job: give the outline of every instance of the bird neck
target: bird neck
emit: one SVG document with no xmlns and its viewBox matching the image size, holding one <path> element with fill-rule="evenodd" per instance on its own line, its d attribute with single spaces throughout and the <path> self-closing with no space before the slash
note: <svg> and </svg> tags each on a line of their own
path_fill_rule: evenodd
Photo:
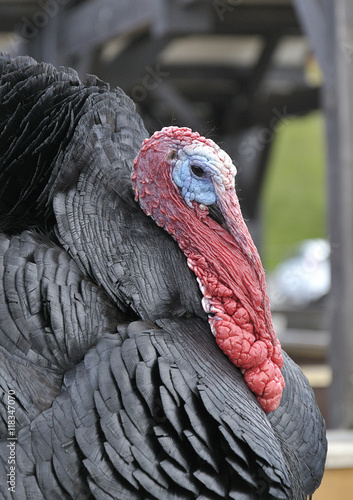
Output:
<svg viewBox="0 0 353 500">
<path fill-rule="evenodd" d="M 131 176 L 140 204 L 148 216 L 149 215 L 175 239 L 187 258 L 188 264 L 197 277 L 203 297 L 202 304 L 205 311 L 209 316 L 209 324 L 219 346 L 234 364 L 242 369 L 245 380 L 266 412 L 274 410 L 279 404 L 284 384 L 280 370 L 283 364 L 280 345 L 274 333 L 262 266 L 255 266 L 259 261 L 258 256 L 254 259 L 248 247 L 253 245 L 251 238 L 246 234 L 247 249 L 222 227 L 209 217 L 207 208 L 201 209 L 197 203 L 193 203 L 194 211 L 187 206 L 176 185 L 171 181 L 170 166 L 166 164 L 152 177 L 148 171 L 137 179 L 136 173 Z"/>
</svg>

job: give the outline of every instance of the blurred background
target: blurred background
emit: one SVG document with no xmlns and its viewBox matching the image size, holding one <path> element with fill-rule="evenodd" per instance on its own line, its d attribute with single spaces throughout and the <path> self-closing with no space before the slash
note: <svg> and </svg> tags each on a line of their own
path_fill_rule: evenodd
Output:
<svg viewBox="0 0 353 500">
<path fill-rule="evenodd" d="M 0 0 L 0 50 L 15 55 L 30 55 L 38 61 L 74 68 L 82 79 L 94 73 L 114 87 L 119 86 L 133 99 L 150 133 L 167 125 L 188 126 L 213 139 L 231 156 L 238 169 L 237 188 L 244 216 L 261 255 L 266 272 L 276 331 L 284 348 L 308 376 L 329 429 L 330 452 L 323 486 L 313 498 L 348 498 L 353 484 L 353 439 L 350 430 L 353 426 L 353 147 L 351 139 L 353 122 L 352 69 L 353 51 L 353 3 L 347 0 L 159 0 Z"/>
</svg>

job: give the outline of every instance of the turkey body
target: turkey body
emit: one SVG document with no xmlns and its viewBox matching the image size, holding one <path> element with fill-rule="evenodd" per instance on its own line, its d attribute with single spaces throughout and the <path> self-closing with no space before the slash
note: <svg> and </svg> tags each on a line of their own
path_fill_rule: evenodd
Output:
<svg viewBox="0 0 353 500">
<path fill-rule="evenodd" d="M 201 306 L 201 292 L 181 250 L 172 238 L 145 215 L 135 201 L 131 185 L 131 167 L 147 133 L 129 98 L 121 90 L 110 91 L 108 86 L 92 76 L 83 84 L 72 70 L 56 69 L 27 57 L 12 59 L 4 54 L 0 58 L 0 225 L 2 233 L 0 240 L 0 389 L 2 393 L 0 411 L 0 475 L 3 498 L 67 499 L 304 499 L 320 485 L 326 454 L 325 426 L 310 386 L 299 368 L 284 354 L 283 376 L 286 384 L 279 408 L 266 415 L 245 383 L 240 372 L 217 347 Z M 11 394 L 15 399 L 16 435 L 10 440 L 8 417 Z M 9 481 L 9 443 L 14 443 L 16 465 L 15 488 Z"/>
</svg>

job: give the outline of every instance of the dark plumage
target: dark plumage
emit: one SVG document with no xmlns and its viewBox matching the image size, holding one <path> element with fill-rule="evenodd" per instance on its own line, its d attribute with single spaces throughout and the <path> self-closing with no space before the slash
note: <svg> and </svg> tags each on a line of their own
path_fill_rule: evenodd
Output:
<svg viewBox="0 0 353 500">
<path fill-rule="evenodd" d="M 16 492 L 2 487 L 4 498 L 151 499 L 303 499 L 320 484 L 326 453 L 325 427 L 312 391 L 302 372 L 285 354 L 283 373 L 286 385 L 279 408 L 266 416 L 247 386 L 241 374 L 216 346 L 200 302 L 202 298 L 195 279 L 175 241 L 142 212 L 133 195 L 130 174 L 133 162 L 147 133 L 129 98 L 119 89 L 112 91 L 94 76 L 82 84 L 73 70 L 59 70 L 26 57 L 13 59 L 3 54 L 0 59 L 0 226 L 4 234 L 0 237 L 0 389 L 2 393 L 0 411 L 0 484 L 7 485 L 8 461 L 7 391 L 16 391 Z"/>
</svg>

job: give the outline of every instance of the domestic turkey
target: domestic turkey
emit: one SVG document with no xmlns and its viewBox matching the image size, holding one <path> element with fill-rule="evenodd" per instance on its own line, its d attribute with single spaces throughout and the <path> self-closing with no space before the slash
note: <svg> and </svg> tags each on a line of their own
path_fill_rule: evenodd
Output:
<svg viewBox="0 0 353 500">
<path fill-rule="evenodd" d="M 325 426 L 308 381 L 292 360 L 281 350 L 273 330 L 262 266 L 240 213 L 234 188 L 235 166 L 214 143 L 188 130 L 169 127 L 149 138 L 131 100 L 120 89 L 112 89 L 93 75 L 81 83 L 75 71 L 39 63 L 28 57 L 0 56 L 0 309 L 0 416 L 0 473 L 3 497 L 19 499 L 239 499 L 304 499 L 320 485 L 326 454 Z M 15 398 L 16 436 L 9 434 L 9 395 Z M 15 487 L 9 481 L 9 443 L 15 443 Z M 212 215 L 215 203 L 221 209 L 225 223 Z"/>
</svg>

